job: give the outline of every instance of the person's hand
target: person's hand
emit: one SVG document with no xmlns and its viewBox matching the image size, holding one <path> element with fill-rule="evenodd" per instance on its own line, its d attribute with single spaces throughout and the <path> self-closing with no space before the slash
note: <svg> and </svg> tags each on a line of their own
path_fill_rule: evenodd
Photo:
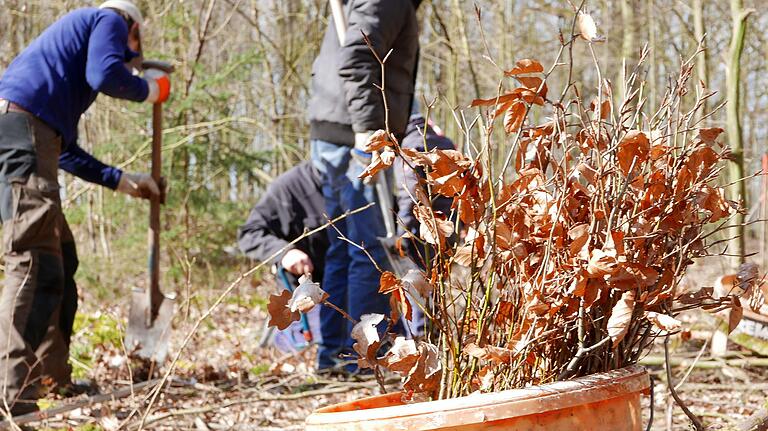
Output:
<svg viewBox="0 0 768 431">
<path fill-rule="evenodd" d="M 313 264 L 309 256 L 301 250 L 295 249 L 290 249 L 284 256 L 281 261 L 281 266 L 286 270 L 295 275 L 299 276 L 304 274 L 311 273 L 314 269 Z"/>
<path fill-rule="evenodd" d="M 134 75 L 138 75 L 141 70 L 141 66 L 144 60 L 141 54 L 139 54 L 129 61 L 124 64 L 130 73 Z"/>
<path fill-rule="evenodd" d="M 170 97 L 171 85 L 169 75 L 161 70 L 155 69 L 146 69 L 144 72 L 144 78 L 147 82 L 149 87 L 149 92 L 145 101 L 152 104 L 165 102 Z"/>
<path fill-rule="evenodd" d="M 355 134 L 355 141 L 354 148 L 350 152 L 353 158 L 358 164 L 364 168 L 368 166 L 371 162 L 372 158 L 372 153 L 366 151 L 367 143 L 369 139 L 373 132 L 360 132 Z"/>
<path fill-rule="evenodd" d="M 360 151 L 365 152 L 366 146 L 367 148 L 367 143 L 369 139 L 373 133 L 372 131 L 367 131 L 365 132 L 361 132 L 355 133 L 355 141 L 354 148 Z"/>
<path fill-rule="evenodd" d="M 163 195 L 160 185 L 155 182 L 149 174 L 143 174 L 123 173 L 120 179 L 117 189 L 119 191 L 134 197 L 146 199 L 158 199 L 162 201 Z"/>
</svg>

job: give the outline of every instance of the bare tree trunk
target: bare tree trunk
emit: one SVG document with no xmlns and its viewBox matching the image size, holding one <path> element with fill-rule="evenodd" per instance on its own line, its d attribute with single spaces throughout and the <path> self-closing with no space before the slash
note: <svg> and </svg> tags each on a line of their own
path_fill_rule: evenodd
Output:
<svg viewBox="0 0 768 431">
<path fill-rule="evenodd" d="M 731 190 L 731 198 L 744 200 L 744 207 L 747 208 L 746 182 L 741 180 L 745 177 L 745 165 L 740 113 L 740 87 L 741 59 L 747 27 L 747 19 L 751 12 L 743 9 L 743 0 L 731 0 L 730 4 L 733 24 L 727 78 L 727 133 L 732 155 L 732 161 L 729 166 L 729 180 L 736 183 Z M 735 255 L 734 266 L 744 262 L 746 252 L 745 223 L 746 219 L 745 214 L 741 213 L 735 216 L 732 223 L 733 229 L 729 232 L 737 237 L 731 243 L 730 254 Z"/>
<path fill-rule="evenodd" d="M 696 61 L 696 72 L 697 78 L 708 90 L 709 86 L 708 59 L 709 59 L 708 51 L 706 50 L 705 29 L 703 0 L 693 0 L 692 9 L 693 7 L 694 32 L 697 43 L 701 43 L 704 50 L 698 57 Z M 704 100 L 702 107 L 696 114 L 696 122 L 699 123 L 702 117 L 708 113 L 708 100 Z"/>
<path fill-rule="evenodd" d="M 621 66 L 618 87 L 618 107 L 624 103 L 626 96 L 626 87 L 627 69 L 635 67 L 635 37 L 634 33 L 635 25 L 634 5 L 632 0 L 621 0 L 620 4 L 623 28 L 622 37 Z"/>
<path fill-rule="evenodd" d="M 657 24 L 654 18 L 655 0 L 646 0 L 646 16 L 648 31 L 648 44 L 650 52 L 648 76 L 647 80 L 649 88 L 649 101 L 651 112 L 655 112 L 658 105 L 657 73 L 658 69 L 657 64 L 656 41 Z"/>
</svg>

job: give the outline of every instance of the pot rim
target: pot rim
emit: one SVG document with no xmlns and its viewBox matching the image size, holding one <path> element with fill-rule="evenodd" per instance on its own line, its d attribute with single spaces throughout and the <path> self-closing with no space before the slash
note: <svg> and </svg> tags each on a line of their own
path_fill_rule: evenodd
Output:
<svg viewBox="0 0 768 431">
<path fill-rule="evenodd" d="M 379 426 L 388 420 L 401 421 L 406 419 L 410 422 L 422 421 L 433 424 L 450 422 L 454 425 L 491 421 L 534 414 L 602 401 L 644 391 L 650 387 L 650 379 L 645 367 L 635 365 L 626 368 L 591 375 L 572 380 L 556 382 L 549 384 L 492 393 L 476 394 L 458 398 L 359 410 L 333 411 L 345 403 L 320 409 L 311 414 L 306 420 L 306 425 L 351 424 L 377 420 Z M 358 401 L 392 398 L 400 393 L 394 393 L 365 398 Z"/>
</svg>

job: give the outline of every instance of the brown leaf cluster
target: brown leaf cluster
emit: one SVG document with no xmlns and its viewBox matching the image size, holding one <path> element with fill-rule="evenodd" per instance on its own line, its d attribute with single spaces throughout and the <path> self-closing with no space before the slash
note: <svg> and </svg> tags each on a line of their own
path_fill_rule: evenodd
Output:
<svg viewBox="0 0 768 431">
<path fill-rule="evenodd" d="M 487 146 L 474 157 L 459 151 L 434 150 L 421 152 L 383 143 L 379 148 L 390 148 L 409 165 L 424 169 L 423 183 L 434 196 L 417 195 L 414 213 L 420 224 L 419 240 L 434 246 L 437 252 L 424 279 L 432 295 L 431 312 L 453 377 L 443 389 L 449 397 L 477 390 L 502 389 L 601 371 L 637 362 L 656 336 L 683 329 L 675 314 L 692 308 L 731 309 L 737 318 L 740 307 L 731 291 L 719 299 L 709 289 L 682 294 L 677 287 L 687 268 L 698 257 L 710 253 L 711 237 L 704 227 L 731 217 L 740 207 L 726 198 L 718 176 L 729 155 L 718 128 L 687 130 L 679 116 L 691 116 L 692 112 L 676 112 L 690 74 L 683 74 L 654 123 L 622 120 L 629 108 L 612 106 L 609 83 L 603 83 L 603 98 L 586 103 L 575 90 L 570 101 L 550 102 L 544 68 L 536 61 L 527 58 L 505 73 L 512 86 L 487 99 L 477 99 L 470 104 L 487 118 Z M 402 341 L 383 366 L 416 370 L 421 377 L 409 387 L 415 392 L 427 388 L 434 371 L 431 348 Z M 386 272 L 381 278 L 382 293 L 392 294 L 396 305 L 407 314 L 411 308 L 403 294 L 409 284 Z M 742 292 L 753 288 L 758 271 L 747 269 L 730 283 Z M 589 15 L 580 16 L 580 35 L 592 43 L 600 38 Z M 433 211 L 429 203 L 435 195 L 454 199 L 450 214 Z M 508 145 L 492 145 L 494 124 L 502 120 Z M 493 164 L 494 156 L 506 163 Z M 549 118 L 537 124 L 533 118 Z"/>
<path fill-rule="evenodd" d="M 306 277 L 302 277 L 298 287 L 292 292 L 287 290 L 283 290 L 280 295 L 271 295 L 267 307 L 270 318 L 268 325 L 276 327 L 280 330 L 285 330 L 291 323 L 300 320 L 300 312 L 305 313 L 310 311 L 317 305 L 324 303 L 329 296 L 326 292 L 321 289 L 319 284 L 314 282 Z"/>
</svg>

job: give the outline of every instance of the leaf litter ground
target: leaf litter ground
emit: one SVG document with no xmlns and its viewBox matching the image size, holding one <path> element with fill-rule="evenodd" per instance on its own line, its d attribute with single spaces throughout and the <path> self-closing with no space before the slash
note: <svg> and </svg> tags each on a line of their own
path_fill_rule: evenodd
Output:
<svg viewBox="0 0 768 431">
<path fill-rule="evenodd" d="M 283 353 L 272 347 L 260 348 L 258 343 L 269 314 L 260 305 L 275 288 L 271 282 L 240 292 L 241 296 L 222 305 L 194 336 L 178 363 L 176 372 L 146 419 L 144 429 L 169 430 L 189 429 L 232 430 L 279 430 L 302 429 L 305 417 L 316 408 L 379 393 L 375 380 L 340 380 L 315 376 L 312 369 L 316 349 L 311 348 L 297 355 Z M 73 337 L 76 375 L 96 379 L 102 393 L 128 388 L 131 375 L 119 339 L 120 327 L 105 336 L 100 321 L 124 322 L 128 311 L 117 308 L 100 308 L 85 295 L 81 302 L 82 325 Z M 140 413 L 128 418 L 135 408 L 144 413 L 149 389 L 138 391 L 135 396 L 111 402 L 83 407 L 43 423 L 31 424 L 37 429 L 74 429 L 91 430 L 138 429 L 141 421 Z M 177 310 L 171 350 L 173 356 L 200 312 L 193 310 L 187 319 L 183 305 Z M 40 402 L 45 407 L 55 406 L 61 401 L 52 398 Z M 397 390 L 395 381 L 390 380 L 390 390 Z"/>
<path fill-rule="evenodd" d="M 145 421 L 144 429 L 163 430 L 300 430 L 307 415 L 317 408 L 379 393 L 375 381 L 344 381 L 313 376 L 312 369 L 315 351 L 310 349 L 299 355 L 287 355 L 271 347 L 259 348 L 259 339 L 268 314 L 259 304 L 274 290 L 274 284 L 268 283 L 240 292 L 237 300 L 229 300 L 200 329 L 183 355 L 172 380 Z M 715 429 L 736 423 L 760 407 L 768 390 L 768 368 L 755 366 L 729 366 L 724 363 L 716 368 L 694 368 L 678 391 L 690 408 Z M 127 310 L 99 308 L 82 292 L 85 297 L 81 303 L 82 322 L 73 339 L 76 374 L 95 379 L 103 393 L 127 387 L 130 376 L 118 339 Z M 31 424 L 37 429 L 111 430 L 116 429 L 139 429 L 140 416 L 127 419 L 133 410 L 146 405 L 147 390 L 139 390 L 134 397 L 83 407 L 43 423 Z M 683 325 L 692 329 L 693 337 L 686 341 L 674 340 L 672 356 L 684 363 L 672 368 L 675 385 L 685 377 L 709 334 L 712 318 L 702 313 L 688 316 Z M 663 365 L 647 365 L 655 378 L 653 430 L 689 430 L 688 420 L 676 406 L 669 408 L 673 402 L 667 391 Z M 692 286 L 705 284 L 719 273 L 720 265 L 704 262 L 691 271 L 687 283 Z M 196 318 L 194 308 L 187 319 L 183 305 L 177 312 L 177 322 L 172 339 L 172 353 L 178 346 Z M 750 353 L 731 344 L 731 358 L 752 358 Z M 643 401 L 644 423 L 648 418 L 650 402 L 647 396 Z M 663 355 L 663 349 L 657 346 L 649 360 Z M 399 385 L 390 378 L 388 390 L 397 390 Z M 45 400 L 42 405 L 53 405 L 59 400 Z M 700 360 L 711 362 L 707 350 Z"/>
</svg>

